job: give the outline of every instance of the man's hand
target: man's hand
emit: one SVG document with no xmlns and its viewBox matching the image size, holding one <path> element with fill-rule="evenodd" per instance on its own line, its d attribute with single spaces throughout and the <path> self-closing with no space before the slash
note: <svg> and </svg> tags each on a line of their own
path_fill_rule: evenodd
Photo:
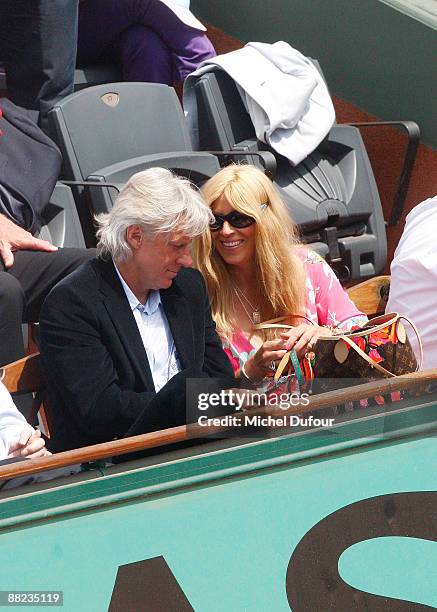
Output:
<svg viewBox="0 0 437 612">
<path fill-rule="evenodd" d="M 35 250 L 52 252 L 57 250 L 57 247 L 46 241 L 34 237 L 27 231 L 17 225 L 4 216 L 0 214 L 0 256 L 6 268 L 10 268 L 13 264 L 14 260 L 13 252 L 20 250 Z"/>
<path fill-rule="evenodd" d="M 52 455 L 45 447 L 45 441 L 41 436 L 41 432 L 38 430 L 34 430 L 27 426 L 21 433 L 19 440 L 10 445 L 9 452 L 9 457 L 18 457 L 35 458 Z"/>
</svg>

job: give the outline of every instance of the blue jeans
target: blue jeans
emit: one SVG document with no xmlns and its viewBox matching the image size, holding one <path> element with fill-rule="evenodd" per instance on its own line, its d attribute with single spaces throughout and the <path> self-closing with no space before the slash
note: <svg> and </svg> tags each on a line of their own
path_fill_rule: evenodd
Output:
<svg viewBox="0 0 437 612">
<path fill-rule="evenodd" d="M 194 29 L 183 24 L 167 6 L 158 0 L 86 0 L 79 5 L 78 66 L 84 66 L 97 63 L 116 63 L 121 65 L 124 81 L 156 82 L 170 85 L 182 82 L 189 73 L 196 69 L 200 62 L 216 55 L 214 48 L 204 32 Z"/>
<path fill-rule="evenodd" d="M 0 0 L 0 61 L 5 67 L 10 99 L 19 106 L 40 111 L 43 124 L 48 111 L 58 99 L 73 92 L 73 86 L 77 41 L 77 26 L 78 0 Z"/>
</svg>

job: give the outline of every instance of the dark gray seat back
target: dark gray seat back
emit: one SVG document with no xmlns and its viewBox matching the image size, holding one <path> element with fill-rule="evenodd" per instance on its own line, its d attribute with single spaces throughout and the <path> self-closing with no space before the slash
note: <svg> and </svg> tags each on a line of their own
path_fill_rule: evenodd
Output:
<svg viewBox="0 0 437 612">
<path fill-rule="evenodd" d="M 198 78 L 194 84 L 198 114 L 199 149 L 204 150 L 234 149 L 251 151 L 268 150 L 274 152 L 277 162 L 277 172 L 274 180 L 291 215 L 300 228 L 302 239 L 323 256 L 333 265 L 340 277 L 354 279 L 365 278 L 381 272 L 386 262 L 387 246 L 384 220 L 380 199 L 366 150 L 358 129 L 348 125 L 334 125 L 329 134 L 313 153 L 297 166 L 292 166 L 288 160 L 257 140 L 252 122 L 246 110 L 233 80 L 223 71 L 215 69 Z M 245 161 L 255 164 L 259 163 L 256 157 L 248 155 Z"/>
<path fill-rule="evenodd" d="M 74 73 L 74 91 L 77 91 L 87 87 L 108 83 L 117 82 L 122 80 L 122 75 L 120 67 L 115 64 L 100 64 L 96 65 L 77 67 Z"/>
<path fill-rule="evenodd" d="M 121 80 L 122 77 L 120 68 L 114 64 L 101 64 L 99 65 L 95 65 L 77 68 L 74 70 L 74 90 L 76 91 L 88 87 L 110 82 L 115 82 Z M 7 90 L 7 79 L 4 67 L 0 63 L 0 90 Z"/>
<path fill-rule="evenodd" d="M 193 152 L 183 112 L 174 89 L 165 85 L 146 83 L 111 83 L 81 90 L 61 100 L 49 113 L 49 123 L 53 137 L 62 151 L 64 162 L 63 174 L 66 179 L 78 181 L 91 181 L 114 183 L 121 187 L 135 172 L 154 166 L 169 168 L 189 178 L 197 184 L 214 174 L 219 168 L 217 158 L 205 152 Z M 91 207 L 92 212 L 107 212 L 112 206 L 117 192 L 113 189 L 89 188 L 89 193 L 76 189 L 75 194 L 82 225 L 86 224 L 86 218 Z"/>
<path fill-rule="evenodd" d="M 185 151 L 191 148 L 188 134 L 180 129 L 180 125 L 184 118 L 174 90 L 164 85 L 136 83 L 114 83 L 84 89 L 65 98 L 52 109 L 49 115 L 56 139 L 63 145 L 65 171 L 77 180 L 84 180 L 100 169 L 144 155 L 172 151 Z M 157 108 L 165 119 L 165 126 L 156 115 Z"/>
<path fill-rule="evenodd" d="M 85 242 L 74 199 L 70 188 L 59 182 L 56 185 L 48 203 L 43 211 L 43 224 L 36 236 L 42 239 L 46 240 L 59 247 L 72 248 L 85 248 Z M 28 344 L 29 324 L 22 324 L 22 330 L 24 347 Z M 38 326 L 33 325 L 33 338 L 37 342 L 38 330 Z"/>
<path fill-rule="evenodd" d="M 62 183 L 57 183 L 48 203 L 43 212 L 44 224 L 37 236 L 48 241 L 57 246 L 61 247 L 84 248 L 85 243 L 73 196 L 70 188 Z"/>
</svg>

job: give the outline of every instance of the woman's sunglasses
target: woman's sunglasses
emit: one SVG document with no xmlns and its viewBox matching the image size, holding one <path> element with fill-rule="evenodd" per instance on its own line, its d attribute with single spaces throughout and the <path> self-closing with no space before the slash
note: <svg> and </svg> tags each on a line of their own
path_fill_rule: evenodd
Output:
<svg viewBox="0 0 437 612">
<path fill-rule="evenodd" d="M 214 214 L 214 218 L 210 225 L 210 231 L 218 231 L 222 229 L 225 221 L 226 221 L 233 227 L 239 229 L 248 227 L 256 222 L 255 218 L 237 211 L 233 211 L 226 215 Z M 260 207 L 262 211 L 267 207 L 267 204 L 261 204 Z"/>
</svg>

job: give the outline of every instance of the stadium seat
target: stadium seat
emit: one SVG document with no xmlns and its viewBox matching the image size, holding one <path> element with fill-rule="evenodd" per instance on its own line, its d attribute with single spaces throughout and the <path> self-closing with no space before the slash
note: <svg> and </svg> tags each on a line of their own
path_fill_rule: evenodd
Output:
<svg viewBox="0 0 437 612">
<path fill-rule="evenodd" d="M 46 240 L 59 247 L 72 248 L 85 248 L 85 242 L 74 199 L 70 188 L 62 183 L 58 182 L 55 186 L 54 190 L 47 205 L 43 211 L 42 216 L 43 225 L 36 236 L 42 239 Z M 36 344 L 37 343 L 38 331 L 38 326 L 35 322 L 31 324 L 23 324 L 22 329 L 24 345 L 28 345 L 30 336 Z"/>
<path fill-rule="evenodd" d="M 89 86 L 93 86 L 109 82 L 115 82 L 121 79 L 121 72 L 116 65 L 111 65 L 101 64 L 103 65 L 98 65 L 76 68 L 74 75 L 74 90 L 77 91 Z M 0 91 L 7 90 L 7 78 L 4 67 L 0 64 Z"/>
<path fill-rule="evenodd" d="M 58 181 L 46 207 L 43 212 L 43 221 L 44 223 L 37 236 L 54 244 L 60 247 L 64 247 L 85 248 L 85 242 L 71 189 Z"/>
<path fill-rule="evenodd" d="M 47 407 L 47 401 L 45 395 L 45 386 L 42 375 L 40 363 L 40 357 L 39 353 L 34 353 L 19 360 L 0 368 L 0 379 L 11 394 L 16 402 L 18 397 L 24 394 L 32 394 L 33 399 L 31 409 L 27 418 L 28 422 L 34 426 L 39 425 L 45 435 L 50 438 L 51 415 Z"/>
<path fill-rule="evenodd" d="M 165 85 L 146 83 L 113 83 L 84 89 L 61 100 L 48 114 L 49 124 L 53 137 L 62 151 L 64 161 L 63 178 L 72 181 L 89 181 L 102 184 L 112 183 L 119 189 L 133 173 L 154 166 L 169 168 L 198 184 L 215 173 L 219 169 L 218 158 L 205 152 L 193 152 L 182 109 L 174 89 Z M 75 195 L 82 226 L 87 233 L 88 245 L 91 232 L 90 211 L 94 213 L 106 212 L 112 207 L 116 189 L 89 187 L 84 190 L 76 187 Z"/>
<path fill-rule="evenodd" d="M 386 263 L 387 247 L 385 224 L 380 200 L 372 169 L 358 128 L 351 125 L 334 125 L 328 135 L 311 155 L 295 166 L 256 138 L 254 127 L 234 82 L 225 72 L 217 68 L 212 70 L 198 77 L 194 83 L 194 92 L 197 109 L 197 122 L 199 141 L 199 150 L 224 150 L 247 151 L 247 155 L 242 161 L 259 165 L 259 161 L 249 153 L 264 150 L 271 151 L 276 157 L 277 167 L 274 182 L 279 189 L 290 213 L 300 230 L 302 239 L 329 262 L 341 280 L 363 279 L 381 273 Z M 410 133 L 410 141 L 403 169 L 402 176 L 389 224 L 400 217 L 417 148 L 419 132 L 417 125 L 412 122 L 384 122 L 380 125 L 395 124 L 405 128 Z"/>
<path fill-rule="evenodd" d="M 120 81 L 122 80 L 121 69 L 115 64 L 98 64 L 100 65 L 84 66 L 76 69 L 74 73 L 74 91 L 78 91 L 87 87 Z"/>
<path fill-rule="evenodd" d="M 376 277 L 362 282 L 347 289 L 348 295 L 358 309 L 369 317 L 384 314 L 388 299 L 390 287 L 390 276 L 385 275 Z"/>
</svg>

